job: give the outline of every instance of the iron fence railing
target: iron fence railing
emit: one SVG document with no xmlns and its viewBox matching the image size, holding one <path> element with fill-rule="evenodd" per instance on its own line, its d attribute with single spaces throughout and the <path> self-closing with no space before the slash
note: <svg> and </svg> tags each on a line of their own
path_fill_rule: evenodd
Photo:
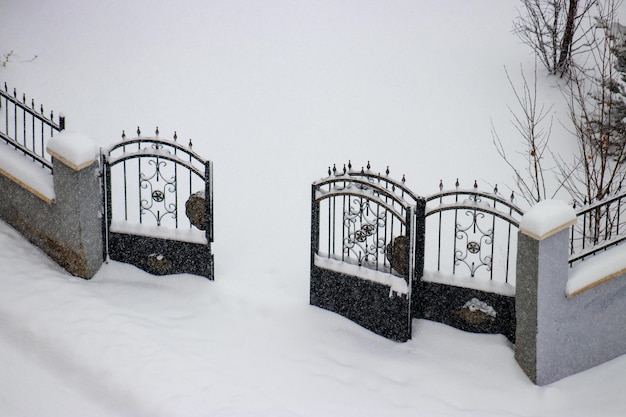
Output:
<svg viewBox="0 0 626 417">
<path fill-rule="evenodd" d="M 427 257 L 428 269 L 435 268 L 440 272 L 456 274 L 461 268 L 473 278 L 479 274 L 493 280 L 495 276 L 498 281 L 502 280 L 506 283 L 514 284 L 513 278 L 516 252 L 517 232 L 523 211 L 514 204 L 514 192 L 508 199 L 500 195 L 496 184 L 493 193 L 480 191 L 476 181 L 471 189 L 462 189 L 457 179 L 454 189 L 445 190 L 442 181 L 439 185 L 440 192 L 426 197 L 426 229 L 429 235 L 434 238 L 433 229 L 437 229 L 437 240 L 427 240 L 429 254 Z"/>
<path fill-rule="evenodd" d="M 581 261 L 588 257 L 605 250 L 610 247 L 617 245 L 626 240 L 626 205 L 622 203 L 626 196 L 626 192 L 621 192 L 591 204 L 587 204 L 576 211 L 577 221 L 570 229 L 570 253 L 569 262 L 570 266 L 577 261 Z"/>
<path fill-rule="evenodd" d="M 43 105 L 40 104 L 39 109 L 36 109 L 34 98 L 28 105 L 25 93 L 19 99 L 15 88 L 10 92 L 5 81 L 4 89 L 0 88 L 0 139 L 47 169 L 52 170 L 51 157 L 46 152 L 47 141 L 57 133 L 65 129 L 65 118 L 60 114 L 58 118 L 58 123 L 54 121 L 55 115 L 51 110 L 49 118 L 45 116 Z"/>
<path fill-rule="evenodd" d="M 123 131 L 121 142 L 102 152 L 103 164 L 105 168 L 105 186 L 108 198 L 109 213 L 114 212 L 113 220 L 130 221 L 134 223 L 169 227 L 177 230 L 181 221 L 185 220 L 185 205 L 192 194 L 206 191 L 206 184 L 211 182 L 211 162 L 204 159 L 194 151 L 192 141 L 186 146 L 179 141 L 175 131 L 172 140 L 160 138 L 158 126 L 153 137 L 143 137 L 138 127 L 136 138 L 128 138 Z M 111 196 L 111 187 L 123 191 Z M 212 240 L 212 221 L 207 232 Z M 191 228 L 193 224 L 188 216 L 186 227 Z M 211 195 L 205 197 L 212 201 Z"/>
<path fill-rule="evenodd" d="M 313 184 L 314 225 L 316 229 L 313 245 L 315 254 L 325 257 L 380 271 L 391 272 L 392 267 L 401 275 L 408 276 L 408 271 L 402 261 L 391 265 L 393 257 L 390 252 L 395 245 L 409 245 L 404 240 L 410 236 L 415 198 L 403 182 L 396 181 L 385 175 L 371 171 L 369 166 L 360 170 L 353 170 L 350 163 L 339 172 L 335 167 L 328 170 L 328 176 Z"/>
</svg>

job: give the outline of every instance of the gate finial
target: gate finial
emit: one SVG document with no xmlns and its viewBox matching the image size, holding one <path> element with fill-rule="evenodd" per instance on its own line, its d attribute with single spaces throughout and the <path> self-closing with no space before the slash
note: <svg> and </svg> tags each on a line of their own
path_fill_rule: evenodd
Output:
<svg viewBox="0 0 626 417">
<path fill-rule="evenodd" d="M 159 135 L 159 129 L 157 125 L 155 132 L 156 137 L 160 136 Z"/>
<path fill-rule="evenodd" d="M 137 132 L 138 138 L 141 134 L 141 132 L 139 126 L 137 128 Z"/>
</svg>

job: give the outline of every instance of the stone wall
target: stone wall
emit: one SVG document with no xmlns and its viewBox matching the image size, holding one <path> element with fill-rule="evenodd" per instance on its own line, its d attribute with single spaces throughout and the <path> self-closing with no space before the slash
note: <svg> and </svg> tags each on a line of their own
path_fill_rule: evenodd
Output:
<svg viewBox="0 0 626 417">
<path fill-rule="evenodd" d="M 520 226 L 517 261 L 516 306 L 517 325 L 516 334 L 516 359 L 529 378 L 538 385 L 546 385 L 568 376 L 598 365 L 626 353 L 626 275 L 616 275 L 609 280 L 600 279 L 601 284 L 592 286 L 576 295 L 567 297 L 566 289 L 571 269 L 568 264 L 569 248 L 569 228 L 576 220 L 575 212 L 564 203 L 554 201 L 540 202 L 526 214 Z M 594 262 L 592 258 L 581 262 Z"/>
<path fill-rule="evenodd" d="M 74 275 L 88 279 L 96 273 L 102 264 L 103 256 L 102 222 L 100 212 L 102 202 L 97 153 L 97 149 L 91 140 L 82 135 L 64 131 L 49 141 L 47 152 L 52 155 L 53 169 L 54 199 L 50 200 L 29 189 L 16 176 L 0 175 L 0 188 L 2 195 L 0 202 L 0 217 L 19 231 L 29 240 L 40 248 L 60 265 Z M 32 161 L 34 170 L 40 168 Z M 20 156 L 17 150 L 15 156 Z"/>
</svg>

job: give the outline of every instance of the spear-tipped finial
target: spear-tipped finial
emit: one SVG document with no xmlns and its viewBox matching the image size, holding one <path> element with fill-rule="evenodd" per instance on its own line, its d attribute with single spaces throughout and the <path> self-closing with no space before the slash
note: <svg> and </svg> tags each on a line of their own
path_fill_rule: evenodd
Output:
<svg viewBox="0 0 626 417">
<path fill-rule="evenodd" d="M 42 116 L 44 113 L 44 109 L 42 103 L 40 106 L 40 112 Z"/>
<path fill-rule="evenodd" d="M 348 170 L 351 170 L 352 168 L 351 160 L 349 160 L 348 163 Z"/>
<path fill-rule="evenodd" d="M 389 167 L 388 165 L 386 168 L 386 175 L 388 176 L 390 172 Z"/>
<path fill-rule="evenodd" d="M 478 187 L 477 182 L 475 179 L 473 187 L 475 191 Z"/>
<path fill-rule="evenodd" d="M 26 102 L 26 97 L 24 92 L 23 94 L 23 104 L 27 103 Z"/>
<path fill-rule="evenodd" d="M 121 136 L 123 141 L 124 140 L 126 139 L 125 131 L 124 129 Z"/>
<path fill-rule="evenodd" d="M 346 174 L 347 171 L 346 166 L 344 163 L 343 168 L 343 174 Z"/>
<path fill-rule="evenodd" d="M 443 183 L 441 179 L 440 178 L 439 188 L 441 192 L 443 189 Z"/>
<path fill-rule="evenodd" d="M 332 170 L 333 174 L 337 175 L 336 174 L 336 164 L 333 164 L 333 168 Z"/>
<path fill-rule="evenodd" d="M 368 161 L 367 166 L 366 165 L 368 172 L 371 168 L 370 161 Z"/>
<path fill-rule="evenodd" d="M 155 132 L 156 137 L 160 136 L 159 135 L 159 129 L 157 125 Z"/>
<path fill-rule="evenodd" d="M 498 193 L 498 187 L 496 183 L 494 189 L 494 194 L 497 195 Z"/>
<path fill-rule="evenodd" d="M 512 191 L 510 199 L 511 199 L 511 202 L 513 202 L 515 198 L 515 194 L 514 191 Z"/>
<path fill-rule="evenodd" d="M 458 189 L 460 185 L 459 183 L 459 179 L 457 178 L 456 180 L 455 187 Z"/>
<path fill-rule="evenodd" d="M 177 141 L 177 137 L 178 139 L 177 134 L 177 133 L 175 130 L 173 137 L 174 141 Z"/>
<path fill-rule="evenodd" d="M 403 174 L 401 182 L 404 184 L 406 181 L 405 174 Z"/>
<path fill-rule="evenodd" d="M 191 150 L 193 146 L 192 142 L 192 139 L 190 137 L 189 142 L 189 147 Z"/>
<path fill-rule="evenodd" d="M 138 137 L 142 134 L 141 133 L 139 126 L 137 128 L 137 135 Z"/>
<path fill-rule="evenodd" d="M 31 99 L 31 108 L 33 109 L 35 108 L 35 104 L 34 99 L 35 98 Z"/>
<path fill-rule="evenodd" d="M 328 176 L 332 175 L 331 174 L 331 169 L 329 165 L 328 170 Z"/>
</svg>

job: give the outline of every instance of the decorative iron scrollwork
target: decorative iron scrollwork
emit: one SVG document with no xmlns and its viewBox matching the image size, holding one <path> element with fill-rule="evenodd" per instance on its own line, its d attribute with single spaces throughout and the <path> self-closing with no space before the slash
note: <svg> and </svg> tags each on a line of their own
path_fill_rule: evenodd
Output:
<svg viewBox="0 0 626 417">
<path fill-rule="evenodd" d="M 490 250 L 488 249 L 492 247 L 494 234 L 492 228 L 485 229 L 481 227 L 480 220 L 485 218 L 485 214 L 475 210 L 468 210 L 464 213 L 471 218 L 470 225 L 464 226 L 457 221 L 455 228 L 455 234 L 457 241 L 466 242 L 464 246 L 466 250 L 455 249 L 454 260 L 454 265 L 457 266 L 463 264 L 467 266 L 473 278 L 477 270 L 482 267 L 485 267 L 487 271 L 491 271 L 492 265 L 492 258 Z M 486 254 L 487 250 L 490 253 Z"/>
<path fill-rule="evenodd" d="M 145 198 L 143 193 L 141 194 L 140 211 L 141 215 L 149 213 L 155 218 L 157 225 L 161 226 L 161 222 L 165 216 L 170 215 L 173 219 L 177 219 L 177 202 L 176 195 L 177 191 L 176 176 L 174 175 L 169 178 L 166 177 L 163 171 L 167 164 L 166 160 L 162 160 L 157 157 L 154 159 L 149 159 L 148 164 L 154 166 L 154 171 L 150 176 L 142 172 L 139 173 L 139 182 L 140 188 L 147 191 L 148 198 Z"/>
<path fill-rule="evenodd" d="M 372 264 L 376 262 L 379 253 L 384 253 L 385 239 L 378 236 L 378 229 L 385 229 L 386 221 L 386 211 L 378 208 L 372 209 L 370 206 L 370 200 L 358 198 L 354 198 L 350 203 L 348 208 L 344 213 L 344 226 L 346 233 L 343 245 L 344 253 L 350 256 L 352 253 L 356 258 L 360 267 L 366 264 Z"/>
</svg>

